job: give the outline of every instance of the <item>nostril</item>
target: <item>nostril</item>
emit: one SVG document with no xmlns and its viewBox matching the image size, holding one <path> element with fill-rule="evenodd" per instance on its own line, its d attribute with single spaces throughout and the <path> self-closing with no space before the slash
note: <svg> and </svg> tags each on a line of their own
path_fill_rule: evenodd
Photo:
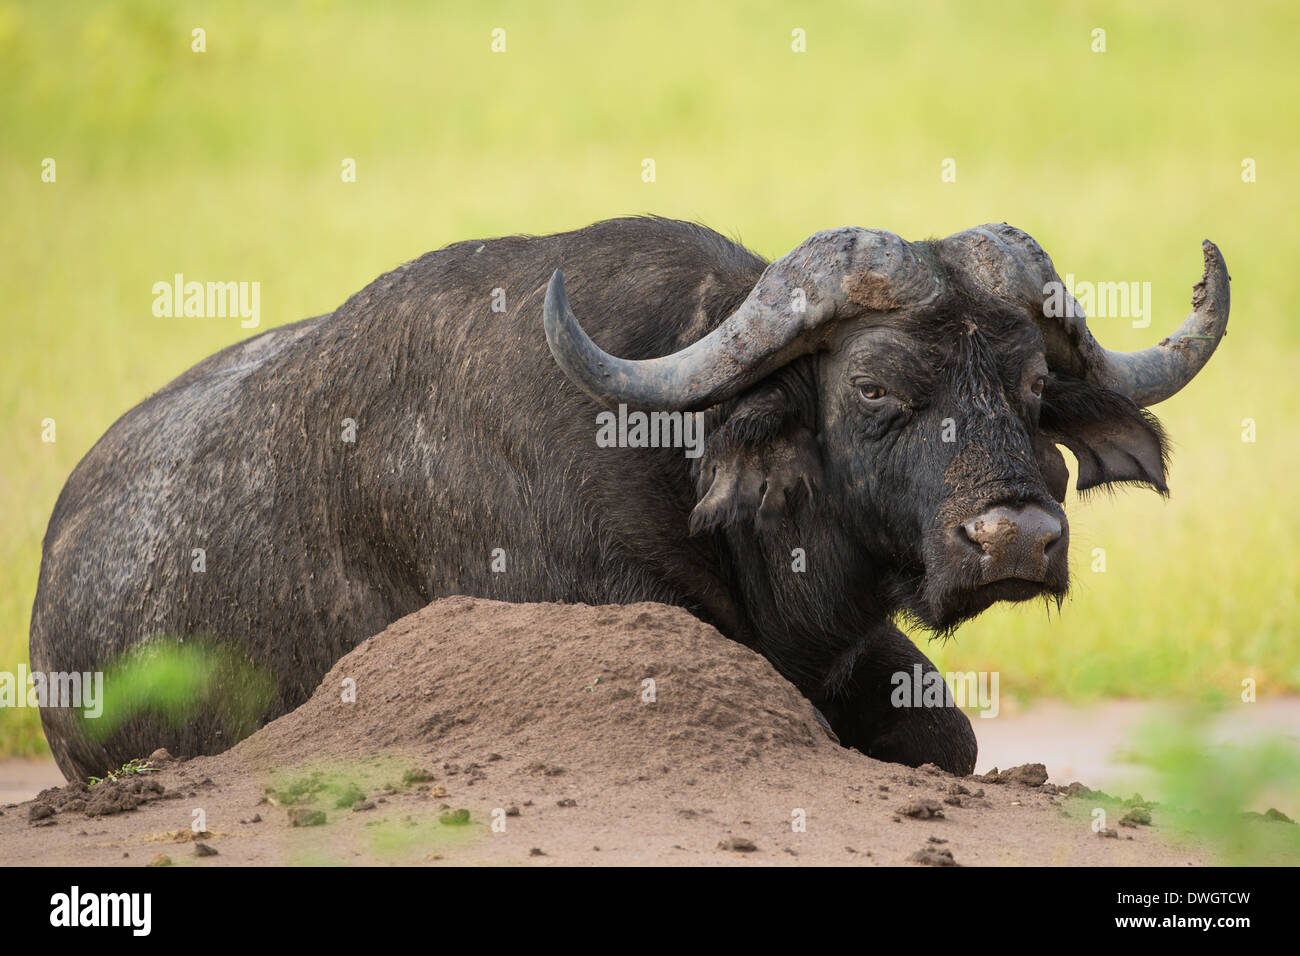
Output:
<svg viewBox="0 0 1300 956">
<path fill-rule="evenodd" d="M 1021 533 L 1031 542 L 1035 543 L 1044 554 L 1063 538 L 1063 526 L 1059 519 L 1047 512 L 1038 508 L 1032 507 L 1024 510 L 1017 520 Z"/>
<path fill-rule="evenodd" d="M 957 526 L 953 531 L 953 537 L 959 540 L 964 547 L 983 553 L 984 549 L 981 539 L 982 529 L 975 527 L 976 523 L 972 521 Z"/>
<path fill-rule="evenodd" d="M 1011 513 L 1004 509 L 994 509 L 964 523 L 960 527 L 963 536 L 974 545 L 987 553 L 1001 547 L 1002 543 L 1006 542 L 1018 536 L 1019 529 Z"/>
</svg>

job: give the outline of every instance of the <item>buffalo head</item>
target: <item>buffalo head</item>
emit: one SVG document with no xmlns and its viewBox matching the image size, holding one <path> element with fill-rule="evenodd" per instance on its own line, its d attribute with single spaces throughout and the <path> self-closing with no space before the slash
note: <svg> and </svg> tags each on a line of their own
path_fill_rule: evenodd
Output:
<svg viewBox="0 0 1300 956">
<path fill-rule="evenodd" d="M 1096 342 L 1045 252 L 1029 235 L 1005 224 L 988 224 L 936 241 L 910 243 L 889 232 L 847 227 L 818 233 L 766 268 L 745 301 L 707 335 L 675 354 L 637 362 L 607 355 L 590 340 L 572 314 L 559 271 L 550 280 L 543 313 L 551 352 L 568 377 L 598 401 L 650 409 L 701 410 L 755 399 L 742 426 L 724 417 L 720 431 L 730 453 L 705 456 L 692 531 L 732 524 L 744 513 L 756 514 L 760 531 L 776 526 L 806 488 L 831 504 L 819 512 L 884 574 L 892 602 L 933 628 L 947 629 L 997 601 L 1062 596 L 1068 587 L 1068 524 L 1062 508 L 1068 475 L 1059 444 L 1077 457 L 1079 490 L 1123 482 L 1139 483 L 1164 494 L 1167 450 L 1160 424 L 1144 409 L 1175 394 L 1197 374 L 1224 335 L 1229 314 L 1229 277 L 1217 247 L 1203 242 L 1204 273 L 1194 292 L 1193 310 L 1176 332 L 1150 348 L 1130 353 L 1111 352 Z M 778 448 L 746 446 L 745 436 L 779 437 Z"/>
</svg>

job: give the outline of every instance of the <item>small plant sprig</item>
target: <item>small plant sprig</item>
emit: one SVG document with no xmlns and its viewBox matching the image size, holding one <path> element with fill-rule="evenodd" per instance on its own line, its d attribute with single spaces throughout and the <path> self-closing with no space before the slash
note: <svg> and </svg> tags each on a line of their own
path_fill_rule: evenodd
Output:
<svg viewBox="0 0 1300 956">
<path fill-rule="evenodd" d="M 145 758 L 135 758 L 122 765 L 118 770 L 109 771 L 106 777 L 100 777 L 92 776 L 88 777 L 89 786 L 93 787 L 107 780 L 116 780 L 120 778 L 154 772 L 156 768 Z"/>
</svg>

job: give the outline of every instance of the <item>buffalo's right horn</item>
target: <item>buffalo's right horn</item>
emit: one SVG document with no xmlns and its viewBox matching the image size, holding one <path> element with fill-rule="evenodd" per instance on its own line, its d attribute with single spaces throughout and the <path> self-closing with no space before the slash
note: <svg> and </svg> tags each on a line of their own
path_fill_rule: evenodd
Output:
<svg viewBox="0 0 1300 956">
<path fill-rule="evenodd" d="M 645 409 L 702 410 L 727 400 L 794 358 L 815 351 L 837 319 L 872 311 L 886 312 L 938 296 L 940 284 L 916 247 L 887 231 L 843 227 L 816 233 L 785 256 L 768 265 L 742 305 L 709 334 L 672 355 L 645 360 L 626 360 L 604 353 L 582 329 L 570 307 L 562 274 L 557 268 L 548 285 L 543 310 L 545 333 L 553 356 L 566 375 L 597 401 L 608 406 L 624 403 Z"/>
</svg>

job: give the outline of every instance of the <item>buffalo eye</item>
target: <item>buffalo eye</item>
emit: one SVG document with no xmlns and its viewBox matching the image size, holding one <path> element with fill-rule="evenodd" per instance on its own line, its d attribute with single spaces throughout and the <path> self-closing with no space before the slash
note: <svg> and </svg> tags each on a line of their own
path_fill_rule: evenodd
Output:
<svg viewBox="0 0 1300 956">
<path fill-rule="evenodd" d="M 872 383 L 863 383 L 858 385 L 858 390 L 860 395 L 864 400 L 874 402 L 884 398 L 887 393 L 885 387 Z"/>
<path fill-rule="evenodd" d="M 1036 379 L 1030 387 L 1030 391 L 1037 397 L 1041 396 L 1044 390 L 1046 382 L 1045 377 L 1040 377 Z"/>
</svg>

